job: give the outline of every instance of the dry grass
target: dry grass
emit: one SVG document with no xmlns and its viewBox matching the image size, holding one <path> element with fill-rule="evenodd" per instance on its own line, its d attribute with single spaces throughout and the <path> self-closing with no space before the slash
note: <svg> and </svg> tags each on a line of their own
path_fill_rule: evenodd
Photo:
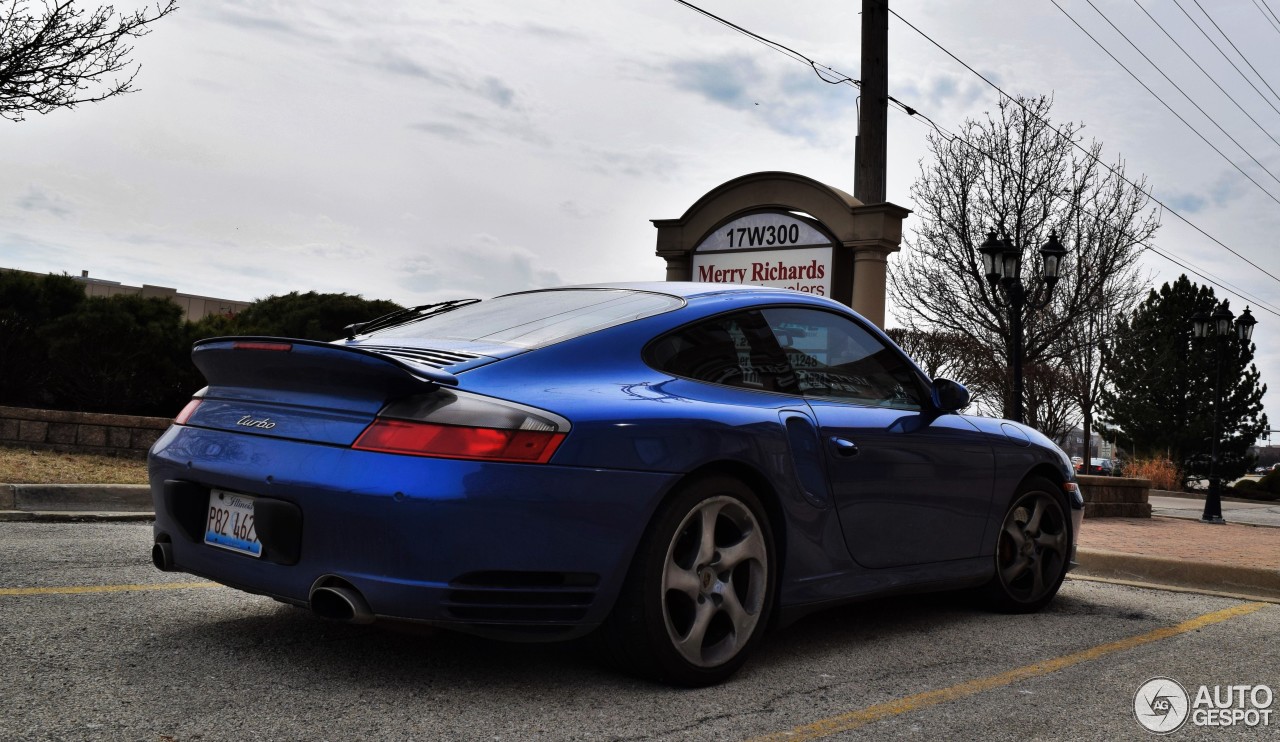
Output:
<svg viewBox="0 0 1280 742">
<path fill-rule="evenodd" d="M 1146 479 L 1150 480 L 1154 489 L 1176 491 L 1181 489 L 1182 480 L 1180 471 L 1171 461 L 1153 458 L 1149 459 L 1133 458 L 1125 462 L 1123 475 L 1127 477 Z"/>
<path fill-rule="evenodd" d="M 14 484 L 147 484 L 146 464 L 145 460 L 96 455 L 0 447 L 0 483 Z"/>
</svg>

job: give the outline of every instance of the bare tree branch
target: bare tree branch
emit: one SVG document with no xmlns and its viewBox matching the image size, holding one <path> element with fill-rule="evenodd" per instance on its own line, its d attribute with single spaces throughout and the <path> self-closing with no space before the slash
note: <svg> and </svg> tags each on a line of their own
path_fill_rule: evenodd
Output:
<svg viewBox="0 0 1280 742">
<path fill-rule="evenodd" d="M 46 113 L 131 92 L 140 67 L 129 59 L 134 47 L 129 42 L 150 32 L 150 24 L 177 10 L 177 0 L 169 0 L 155 6 L 153 13 L 144 10 L 118 15 L 112 6 L 102 6 L 89 13 L 75 6 L 75 0 L 42 0 L 42 10 L 30 11 L 28 0 L 10 0 L 0 7 L 0 109 L 0 118 L 21 122 L 27 113 Z"/>
<path fill-rule="evenodd" d="M 974 361 L 961 368 L 971 376 L 956 378 L 968 385 L 981 408 L 1006 412 L 1012 403 L 1012 383 L 1007 367 L 1013 343 L 1007 310 L 1000 306 L 998 289 L 986 281 L 977 249 L 990 229 L 1008 236 L 1024 254 L 1024 284 L 1033 291 L 1042 269 L 1039 249 L 1055 230 L 1069 250 L 1047 308 L 1025 307 L 1023 319 L 1028 422 L 1059 439 L 1082 417 L 1089 424 L 1102 382 L 1099 349 L 1119 317 L 1139 299 L 1138 260 L 1143 244 L 1154 236 L 1159 224 L 1146 196 L 1123 179 L 1123 162 L 1111 170 L 1099 166 L 1100 143 L 1089 143 L 1087 157 L 1074 147 L 1081 140 L 1080 125 L 1068 124 L 1056 130 L 1047 122 L 1052 100 L 1041 97 L 1014 103 L 1002 100 L 997 111 L 963 124 L 955 140 L 936 134 L 928 138 L 935 160 L 924 164 L 912 192 L 918 218 L 905 249 L 890 266 L 889 292 L 898 309 L 897 318 L 909 333 L 935 333 L 950 339 Z"/>
</svg>

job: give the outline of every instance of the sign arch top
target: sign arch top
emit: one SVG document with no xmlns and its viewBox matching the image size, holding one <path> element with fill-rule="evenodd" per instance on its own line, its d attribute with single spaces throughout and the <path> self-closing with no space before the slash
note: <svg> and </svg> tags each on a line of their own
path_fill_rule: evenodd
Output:
<svg viewBox="0 0 1280 742">
<path fill-rule="evenodd" d="M 699 198 L 678 220 L 653 220 L 660 232 L 660 250 L 663 224 L 678 222 L 688 231 L 705 235 L 719 225 L 747 212 L 774 209 L 802 212 L 819 221 L 839 240 L 852 239 L 852 234 L 842 234 L 839 227 L 843 224 L 851 229 L 853 209 L 864 205 L 848 193 L 802 175 L 784 172 L 770 171 L 745 175 L 723 183 Z"/>
<path fill-rule="evenodd" d="M 657 255 L 667 260 L 667 280 L 699 280 L 694 273 L 694 250 L 714 235 L 715 229 L 753 214 L 797 212 L 819 222 L 823 231 L 835 238 L 830 250 L 830 297 L 852 307 L 878 325 L 883 325 L 886 263 L 888 254 L 899 250 L 902 221 L 910 210 L 888 203 L 865 205 L 844 191 L 799 174 L 771 171 L 744 175 L 721 184 L 702 196 L 677 219 L 652 220 L 658 231 Z M 701 278 L 709 276 L 704 266 Z"/>
</svg>

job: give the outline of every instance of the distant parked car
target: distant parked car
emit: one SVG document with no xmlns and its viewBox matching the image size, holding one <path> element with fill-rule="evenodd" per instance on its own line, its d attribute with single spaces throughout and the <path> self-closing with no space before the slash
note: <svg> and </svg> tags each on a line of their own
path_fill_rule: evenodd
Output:
<svg viewBox="0 0 1280 742">
<path fill-rule="evenodd" d="M 1107 458 L 1091 458 L 1088 467 L 1078 471 L 1083 474 L 1098 476 L 1112 476 L 1115 472 L 1112 460 Z"/>
</svg>

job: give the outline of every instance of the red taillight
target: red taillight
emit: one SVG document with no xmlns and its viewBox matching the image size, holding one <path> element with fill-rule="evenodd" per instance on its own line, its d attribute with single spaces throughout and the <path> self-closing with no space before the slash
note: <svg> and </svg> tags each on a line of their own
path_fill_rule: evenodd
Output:
<svg viewBox="0 0 1280 742">
<path fill-rule="evenodd" d="M 194 398 L 187 403 L 174 420 L 174 424 L 182 425 L 186 423 L 196 410 L 203 400 L 198 398 Z"/>
<path fill-rule="evenodd" d="M 449 458 L 506 462 L 547 463 L 565 437 L 564 433 L 549 431 L 517 430 L 449 425 L 380 418 L 368 426 L 352 446 L 357 449 L 390 453 Z"/>
<path fill-rule="evenodd" d="M 249 350 L 266 351 L 289 352 L 293 346 L 289 343 L 254 341 L 235 341 L 232 347 L 236 350 Z"/>
</svg>

